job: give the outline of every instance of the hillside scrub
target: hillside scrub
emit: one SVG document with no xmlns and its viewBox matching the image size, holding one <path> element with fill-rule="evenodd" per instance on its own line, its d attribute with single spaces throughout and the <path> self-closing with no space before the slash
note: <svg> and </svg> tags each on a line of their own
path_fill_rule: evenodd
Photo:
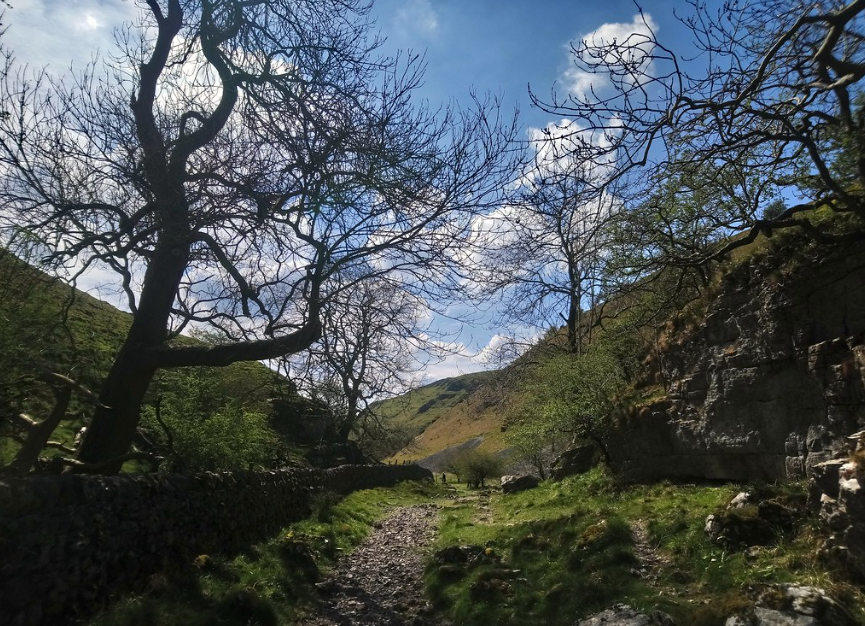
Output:
<svg viewBox="0 0 865 626">
<path fill-rule="evenodd" d="M 477 487 L 484 487 L 486 480 L 501 477 L 504 465 L 502 459 L 494 453 L 474 448 L 453 453 L 444 462 L 445 471 L 456 476 L 457 482 L 463 481 L 470 486 Z"/>
<path fill-rule="evenodd" d="M 150 461 L 131 461 L 123 468 L 127 471 L 153 470 L 156 465 L 163 471 L 272 467 L 298 456 L 299 434 L 281 427 L 287 423 L 300 425 L 310 418 L 310 403 L 299 396 L 290 382 L 260 363 L 239 363 L 223 368 L 191 368 L 184 370 L 167 370 L 158 374 L 145 399 L 143 423 L 135 438 L 135 450 Z M 52 385 L 41 380 L 49 373 L 58 373 L 84 388 L 96 389 L 110 366 L 110 362 L 130 324 L 130 316 L 41 272 L 6 252 L 0 252 L 0 288 L 6 297 L 0 298 L 0 379 L 0 468 L 9 465 L 19 452 L 26 433 L 15 416 L 21 412 L 38 421 L 47 416 L 55 405 Z M 94 401 L 75 389 L 61 420 L 44 450 L 39 451 L 35 468 L 9 468 L 5 471 L 60 471 L 69 464 L 74 453 L 76 434 L 86 423 Z M 175 340 L 191 345 L 213 342 L 213 338 L 197 333 L 198 338 L 182 337 Z"/>
</svg>

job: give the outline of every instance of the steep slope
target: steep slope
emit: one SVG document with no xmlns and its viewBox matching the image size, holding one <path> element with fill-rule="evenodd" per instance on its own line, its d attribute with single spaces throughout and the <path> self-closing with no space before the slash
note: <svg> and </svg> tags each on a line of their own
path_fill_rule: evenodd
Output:
<svg viewBox="0 0 865 626">
<path fill-rule="evenodd" d="M 845 445 L 844 438 L 865 427 L 865 250 L 861 246 L 825 247 L 795 237 L 761 242 L 739 253 L 718 275 L 718 284 L 692 312 L 666 324 L 655 350 L 647 351 L 642 370 L 631 383 L 637 388 L 624 394 L 614 433 L 614 459 L 632 480 L 651 480 L 668 477 L 733 480 L 802 478 L 809 468 L 840 453 Z M 421 459 L 469 441 L 496 452 L 507 447 L 502 433 L 505 410 L 520 400 L 519 376 L 502 369 L 455 405 L 449 407 L 416 438 L 413 446 L 400 452 L 398 458 Z"/>
<path fill-rule="evenodd" d="M 793 240 L 786 245 L 783 254 L 755 255 L 725 276 L 721 290 L 710 304 L 705 319 L 670 339 L 658 362 L 668 396 L 632 410 L 622 422 L 617 448 L 627 473 L 639 481 L 671 476 L 719 479 L 782 479 L 803 477 L 809 468 L 834 456 L 844 448 L 844 438 L 865 427 L 865 251 L 859 245 L 828 249 Z"/>
<path fill-rule="evenodd" d="M 462 412 L 467 399 L 495 378 L 496 372 L 490 371 L 469 374 L 443 379 L 415 389 L 403 395 L 377 403 L 373 408 L 387 423 L 390 427 L 401 431 L 410 437 L 422 437 L 427 430 L 437 424 L 449 423 L 447 418 L 454 411 Z M 401 452 L 393 451 L 398 460 L 417 458 L 415 445 Z M 454 433 L 458 439 L 462 434 Z"/>
<path fill-rule="evenodd" d="M 41 420 L 53 404 L 53 396 L 48 386 L 37 379 L 40 371 L 58 372 L 97 392 L 105 375 L 131 324 L 131 315 L 53 278 L 0 249 L 0 467 L 10 461 L 17 450 L 16 431 L 8 417 L 23 412 Z M 268 415 L 272 412 L 272 398 L 296 395 L 291 384 L 261 363 L 234 363 L 226 368 L 189 368 L 189 380 L 179 380 L 183 387 L 175 389 L 178 384 L 177 375 L 158 381 L 160 392 L 174 392 L 175 396 L 204 388 L 204 380 L 216 391 L 207 398 L 209 404 L 223 406 L 233 402 L 244 410 Z M 51 439 L 68 446 L 72 444 L 76 432 L 85 424 L 89 408 L 75 393 L 68 413 L 70 418 L 61 422 Z M 177 337 L 177 342 L 198 343 L 194 337 Z"/>
</svg>

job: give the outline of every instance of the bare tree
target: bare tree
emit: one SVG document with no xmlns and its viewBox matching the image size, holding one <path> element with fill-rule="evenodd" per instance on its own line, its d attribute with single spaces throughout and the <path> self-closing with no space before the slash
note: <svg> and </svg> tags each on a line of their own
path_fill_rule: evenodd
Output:
<svg viewBox="0 0 865 626">
<path fill-rule="evenodd" d="M 357 0 L 145 0 L 140 22 L 117 33 L 118 49 L 103 66 L 60 79 L 17 71 L 8 55 L 0 91 L 0 151 L 0 203 L 6 239 L 22 229 L 42 244 L 46 257 L 70 265 L 75 277 L 96 264 L 115 271 L 133 317 L 133 324 L 105 380 L 93 418 L 78 452 L 78 460 L 115 472 L 134 435 L 144 394 L 157 369 L 275 358 L 306 349 L 322 335 L 322 308 L 347 285 L 334 286 L 333 278 L 359 268 L 398 282 L 409 292 L 432 297 L 454 280 L 453 254 L 469 228 L 473 214 L 495 204 L 509 170 L 507 146 L 515 124 L 499 121 L 496 102 L 479 102 L 473 111 L 448 110 L 437 116 L 409 101 L 423 70 L 418 59 L 379 59 L 367 19 L 368 7 Z M 226 340 L 215 345 L 195 346 L 171 341 L 190 324 L 213 326 Z"/>
<path fill-rule="evenodd" d="M 427 330 L 422 324 L 425 303 L 401 288 L 399 284 L 378 277 L 361 281 L 348 276 L 349 287 L 340 290 L 339 297 L 329 300 L 322 312 L 322 338 L 308 349 L 300 362 L 291 367 L 292 377 L 309 395 L 326 400 L 335 418 L 334 430 L 341 441 L 346 442 L 353 432 L 359 440 L 386 437 L 387 429 L 369 404 L 373 401 L 400 394 L 409 389 L 419 365 L 415 351 L 430 347 L 425 340 Z"/>
<path fill-rule="evenodd" d="M 593 87 L 582 93 L 556 94 L 546 99 L 533 95 L 534 102 L 543 109 L 566 117 L 570 124 L 562 152 L 575 160 L 605 165 L 610 173 L 597 183 L 600 189 L 615 183 L 621 201 L 633 210 L 644 206 L 659 219 L 667 217 L 657 209 L 655 186 L 671 179 L 690 179 L 680 193 L 705 202 L 686 225 L 685 232 L 696 223 L 710 234 L 701 245 L 667 246 L 664 257 L 678 264 L 701 264 L 780 229 L 799 229 L 821 243 L 865 238 L 865 113 L 861 105 L 861 82 L 865 74 L 865 2 L 832 0 L 812 2 L 779 0 L 728 1 L 714 14 L 704 3 L 692 0 L 690 15 L 681 19 L 694 36 L 695 51 L 678 53 L 658 40 L 648 18 L 641 29 L 623 40 L 589 40 L 573 45 L 574 74 L 590 79 Z M 853 220 L 843 230 L 813 218 L 813 210 L 822 207 Z M 785 209 L 768 211 L 781 199 L 785 202 Z"/>
<path fill-rule="evenodd" d="M 530 176 L 525 177 L 517 199 L 501 216 L 499 228 L 492 232 L 484 258 L 489 267 L 487 283 L 488 291 L 501 291 L 505 296 L 504 315 L 509 321 L 541 329 L 556 328 L 563 324 L 566 330 L 566 348 L 575 354 L 582 351 L 587 334 L 591 332 L 593 314 L 602 286 L 601 270 L 603 253 L 608 241 L 609 225 L 615 214 L 615 197 L 599 192 L 591 182 L 592 170 L 563 157 L 558 164 L 545 163 L 541 156 Z M 542 142 L 554 142 L 556 138 L 546 138 Z M 547 153 L 541 148 L 539 155 Z"/>
</svg>

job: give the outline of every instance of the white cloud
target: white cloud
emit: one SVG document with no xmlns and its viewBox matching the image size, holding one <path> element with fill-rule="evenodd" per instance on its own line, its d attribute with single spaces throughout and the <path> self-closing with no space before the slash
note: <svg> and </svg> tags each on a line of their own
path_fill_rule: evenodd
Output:
<svg viewBox="0 0 865 626">
<path fill-rule="evenodd" d="M 650 72 L 651 56 L 653 49 L 651 32 L 657 32 L 657 26 L 650 14 L 634 15 L 631 22 L 619 23 L 605 23 L 595 30 L 576 38 L 591 48 L 607 46 L 615 43 L 622 44 L 627 42 L 628 46 L 624 49 L 620 48 L 616 49 L 621 54 L 620 58 L 611 49 L 603 58 L 604 62 L 613 63 L 620 61 L 636 68 L 640 72 Z M 610 77 L 605 73 L 593 73 L 572 65 L 562 74 L 561 79 L 570 94 L 578 98 L 590 98 L 593 93 L 602 93 L 610 84 Z M 626 77 L 620 77 L 624 80 L 630 80 Z"/>
<path fill-rule="evenodd" d="M 429 0 L 408 0 L 397 12 L 395 18 L 395 25 L 405 34 L 410 32 L 425 35 L 432 35 L 438 30 L 439 26 L 438 16 Z"/>
<path fill-rule="evenodd" d="M 3 38 L 4 44 L 12 50 L 20 62 L 36 67 L 49 66 L 54 73 L 65 72 L 73 62 L 76 67 L 83 67 L 97 50 L 106 51 L 114 47 L 113 30 L 126 22 L 134 20 L 138 12 L 134 2 L 111 0 L 28 0 L 12 3 L 14 8 L 5 10 L 3 22 L 9 28 Z"/>
<path fill-rule="evenodd" d="M 443 379 L 480 371 L 504 367 L 522 353 L 532 344 L 536 342 L 540 335 L 540 331 L 525 329 L 525 335 L 520 337 L 502 334 L 495 334 L 488 340 L 487 344 L 476 351 L 472 351 L 469 347 L 461 343 L 447 344 L 447 349 L 452 352 L 440 360 L 428 362 L 423 369 L 423 385 Z"/>
</svg>

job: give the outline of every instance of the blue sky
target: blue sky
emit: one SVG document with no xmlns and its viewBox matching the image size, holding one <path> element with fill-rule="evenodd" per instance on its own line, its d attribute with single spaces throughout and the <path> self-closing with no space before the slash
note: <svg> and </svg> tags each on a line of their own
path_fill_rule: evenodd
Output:
<svg viewBox="0 0 865 626">
<path fill-rule="evenodd" d="M 528 84 L 539 96 L 546 97 L 555 83 L 560 94 L 574 82 L 567 45 L 598 31 L 612 35 L 626 33 L 633 25 L 638 5 L 628 0 L 378 0 L 372 9 L 380 32 L 387 37 L 386 52 L 409 48 L 425 54 L 427 66 L 424 84 L 416 95 L 434 107 L 452 101 L 467 103 L 470 91 L 500 93 L 507 108 L 518 108 L 526 138 L 533 128 L 542 128 L 556 119 L 529 105 Z M 54 73 L 63 73 L 72 63 L 81 68 L 98 49 L 105 53 L 113 48 L 112 29 L 135 17 L 136 5 L 130 0 L 16 0 L 2 21 L 9 28 L 3 39 L 21 61 L 37 66 L 48 65 Z M 464 351 L 428 368 L 427 380 L 483 369 L 485 363 L 476 356 L 498 340 L 498 329 L 489 327 L 489 313 L 480 322 L 466 325 L 453 320 L 437 319 L 437 323 L 444 332 L 451 332 Z M 687 33 L 674 17 L 673 10 L 687 12 L 690 6 L 683 0 L 647 0 L 639 4 L 662 40 L 681 48 L 688 46 Z M 452 315 L 463 318 L 467 311 L 454 308 Z M 101 277 L 92 276 L 94 286 Z"/>
</svg>

